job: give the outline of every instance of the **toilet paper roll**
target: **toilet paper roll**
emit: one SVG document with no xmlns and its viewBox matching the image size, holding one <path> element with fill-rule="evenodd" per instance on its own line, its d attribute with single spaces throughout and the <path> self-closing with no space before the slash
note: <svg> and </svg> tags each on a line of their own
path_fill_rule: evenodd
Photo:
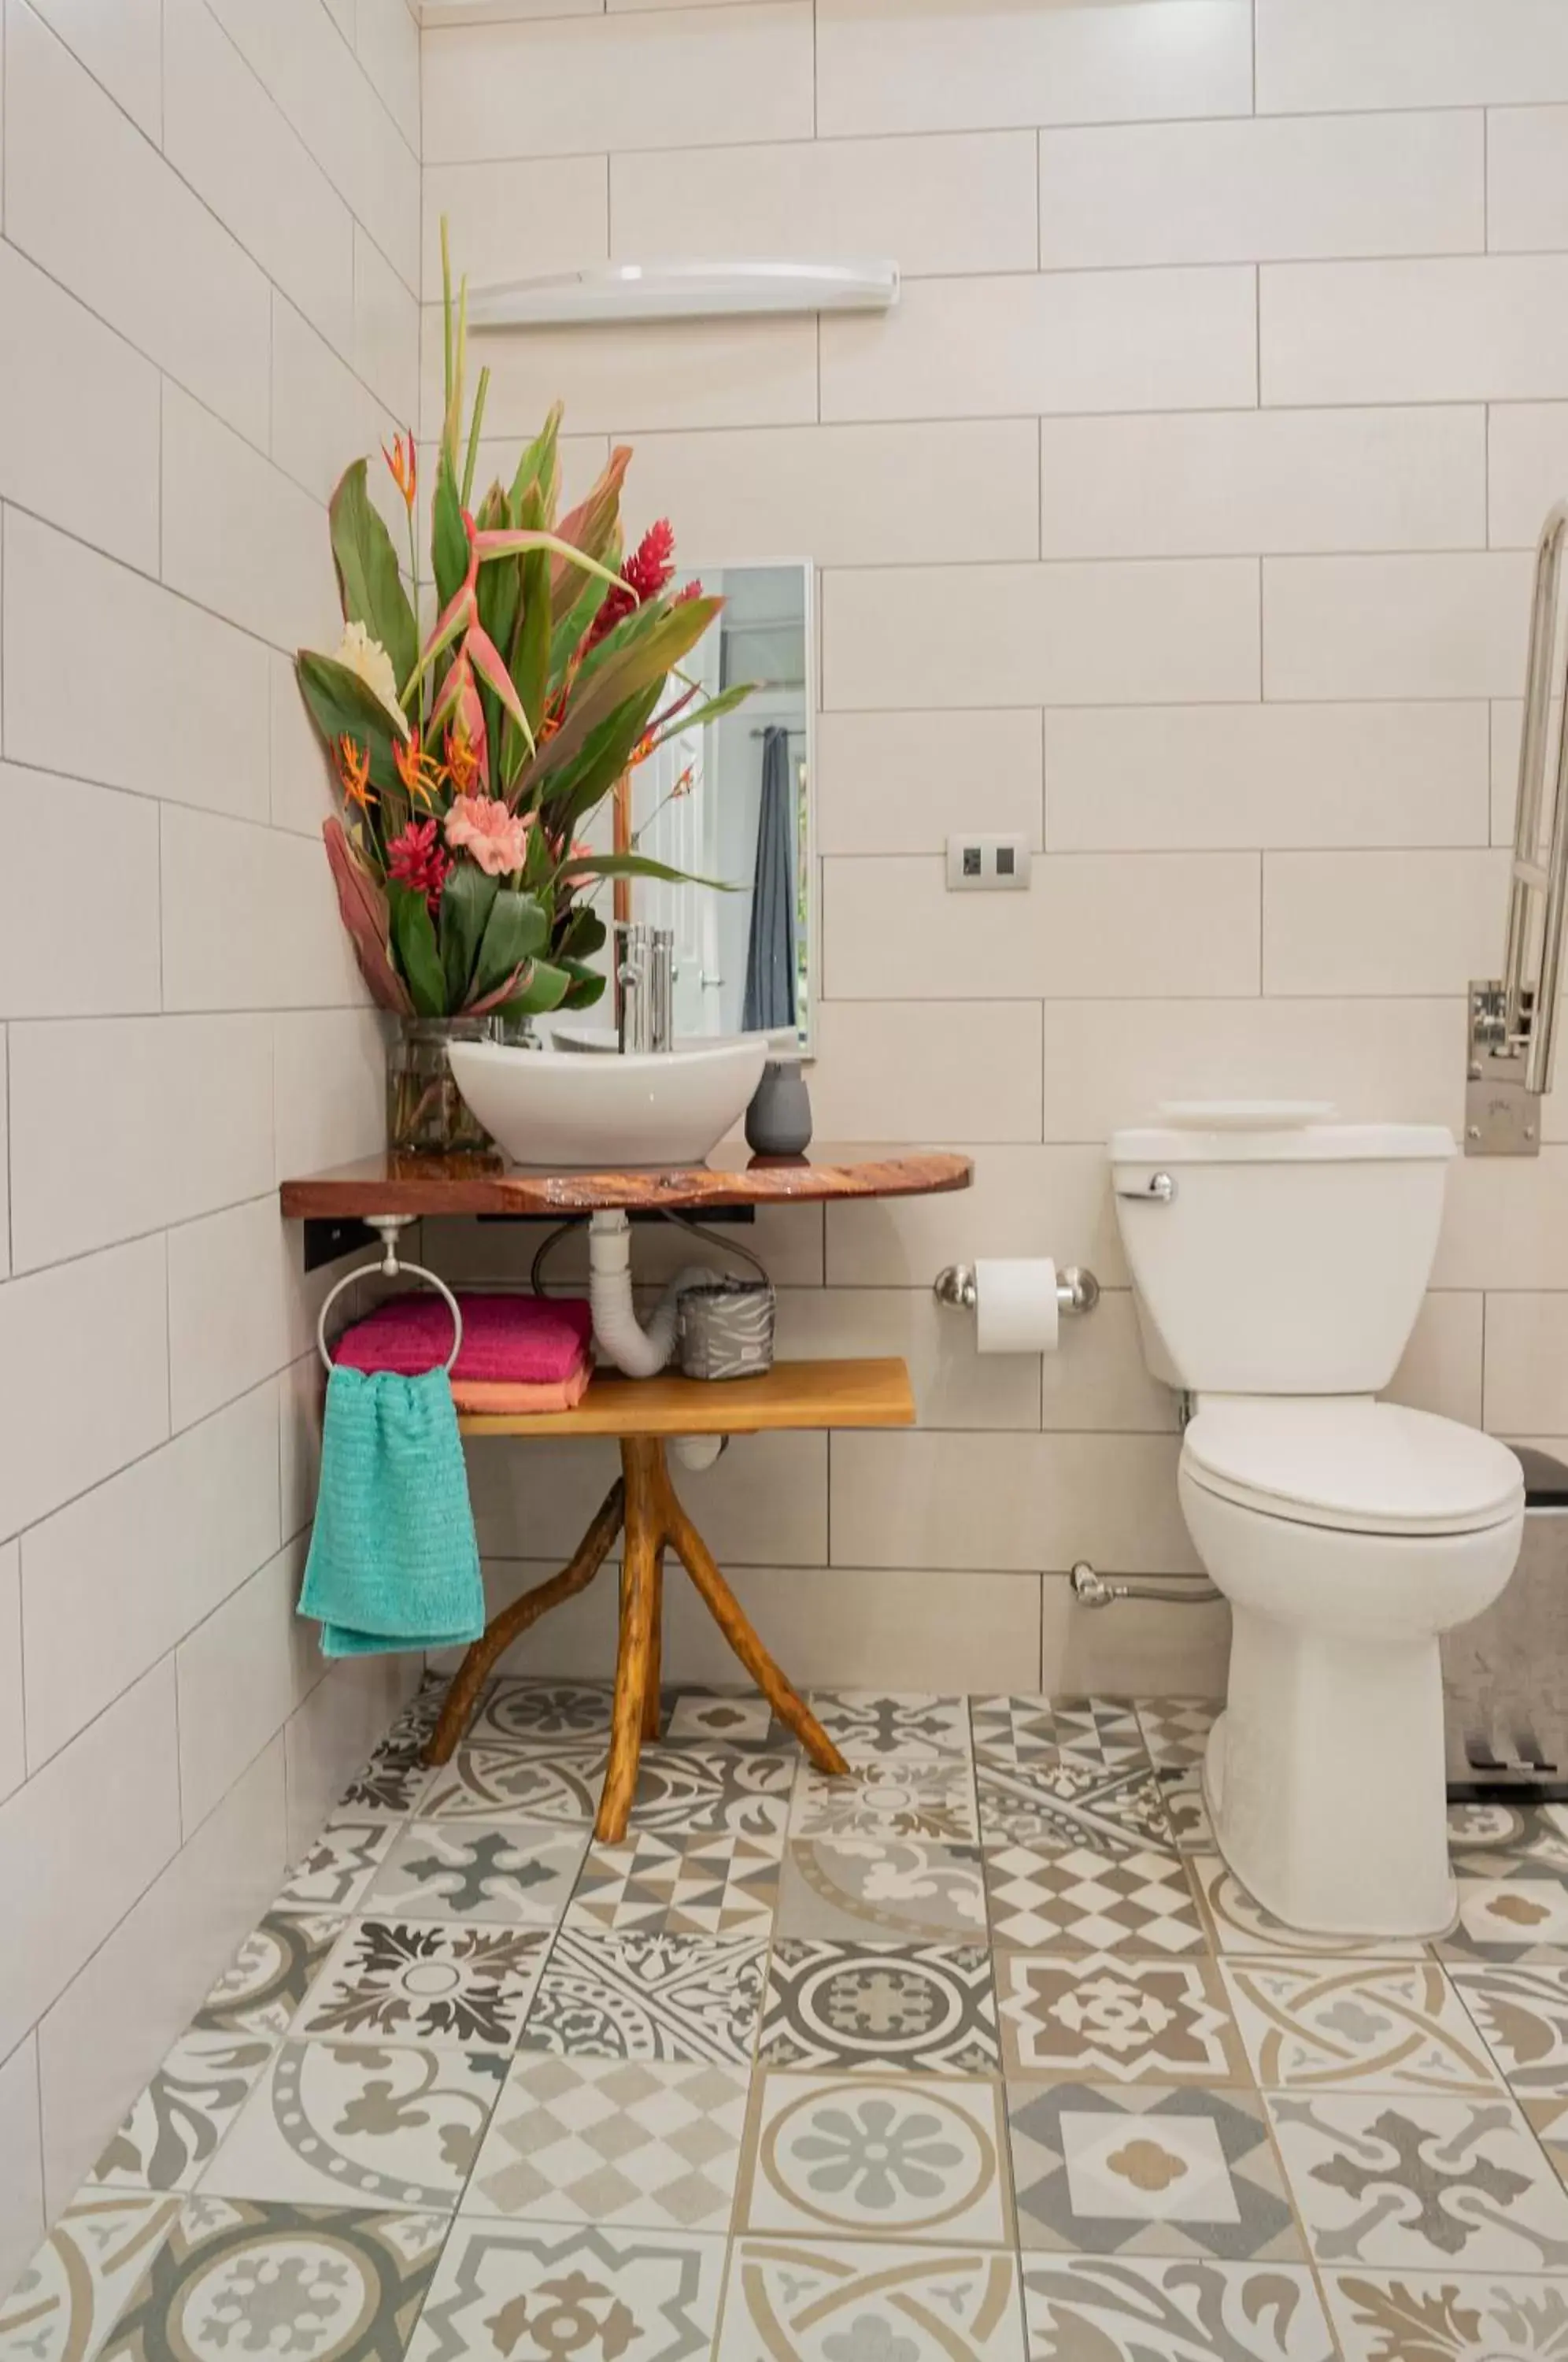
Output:
<svg viewBox="0 0 1568 2362">
<path fill-rule="evenodd" d="M 1055 1263 L 1046 1257 L 979 1260 L 975 1264 L 977 1351 L 981 1353 L 1055 1352 L 1059 1342 L 1059 1309 L 1056 1294 L 1057 1277 Z"/>
</svg>

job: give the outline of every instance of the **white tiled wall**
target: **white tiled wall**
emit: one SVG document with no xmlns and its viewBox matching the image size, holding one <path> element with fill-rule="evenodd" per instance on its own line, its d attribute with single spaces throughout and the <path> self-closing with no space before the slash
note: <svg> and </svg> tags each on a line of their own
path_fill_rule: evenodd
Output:
<svg viewBox="0 0 1568 2362">
<path fill-rule="evenodd" d="M 779 1215 L 759 1228 L 789 1351 L 904 1352 L 922 1422 L 913 1435 L 737 1448 L 693 1490 L 748 1602 L 805 1676 L 980 1686 L 1019 1675 L 1203 1687 L 1223 1668 L 1223 1623 L 1183 1609 L 1088 1621 L 1069 1608 L 1064 1572 L 1082 1553 L 1115 1572 L 1192 1570 L 1173 1491 L 1170 1407 L 1143 1374 L 1102 1167 L 1106 1131 L 1165 1097 L 1284 1094 L 1335 1098 L 1347 1113 L 1460 1121 L 1465 980 L 1497 958 L 1531 547 L 1545 506 L 1568 488 L 1568 10 L 1560 0 L 734 0 L 690 7 L 520 0 L 503 17 L 425 34 L 426 294 L 441 212 L 476 279 L 660 253 L 896 255 L 906 282 L 893 315 L 476 338 L 496 372 L 486 432 L 519 437 L 559 392 L 585 463 L 630 439 L 633 524 L 668 511 L 694 558 L 809 553 L 823 569 L 823 694 L 818 770 L 825 989 L 812 1084 L 820 1137 L 954 1143 L 978 1158 L 967 1196 Z M 1536 1164 L 1457 1166 L 1437 1283 L 1396 1384 L 1405 1398 L 1514 1434 L 1568 1437 L 1568 1178 L 1560 1147 Z M 967 1327 L 930 1302 L 938 1265 L 989 1252 L 1088 1261 L 1108 1286 L 1101 1310 L 1045 1362 L 977 1362 Z M 593 1506 L 604 1460 L 538 1451 L 475 1459 L 496 1596 L 535 1573 Z M 1039 855 L 1028 898 L 948 898 L 943 839 L 959 824 L 1024 832 Z M 609 1593 L 587 1595 L 529 1637 L 536 1662 L 602 1666 L 611 1648 Z M 515 1269 L 516 1242 L 469 1224 L 436 1236 L 454 1270 Z M 701 1619 L 677 1611 L 671 1661 L 723 1671 Z M 423 388 L 427 435 L 440 354 L 426 309 Z M 1547 1131 L 1568 1140 L 1568 1092 L 1557 1094 Z"/>
<path fill-rule="evenodd" d="M 403 1672 L 332 1676 L 291 1612 L 311 1503 L 314 1292 L 275 1211 L 281 1173 L 376 1145 L 381 1126 L 379 1032 L 347 962 L 318 841 L 324 772 L 294 701 L 286 652 L 337 628 L 324 503 L 336 470 L 411 414 L 418 362 L 418 35 L 405 0 L 6 0 L 0 329 L 0 817 L 11 873 L 0 950 L 0 1873 L 10 1899 L 0 1945 L 0 2287 L 75 2184 L 392 1705 Z"/>
</svg>

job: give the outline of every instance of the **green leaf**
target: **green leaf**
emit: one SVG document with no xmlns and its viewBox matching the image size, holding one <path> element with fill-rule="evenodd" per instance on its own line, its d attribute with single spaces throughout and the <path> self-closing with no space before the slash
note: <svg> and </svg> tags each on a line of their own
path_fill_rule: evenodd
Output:
<svg viewBox="0 0 1568 2362">
<path fill-rule="evenodd" d="M 554 955 L 564 965 L 585 959 L 602 947 L 607 938 L 607 929 L 600 914 L 585 902 L 572 909 L 558 941 L 554 947 Z"/>
<path fill-rule="evenodd" d="M 587 686 L 581 679 L 561 728 L 541 747 L 521 775 L 525 791 L 559 769 L 579 751 L 591 732 L 630 699 L 656 682 L 661 682 L 702 635 L 722 608 L 721 600 L 693 599 L 666 611 L 631 645 L 620 649 L 596 671 Z"/>
<path fill-rule="evenodd" d="M 691 883 L 718 891 L 734 892 L 744 890 L 740 885 L 706 877 L 673 867 L 639 854 L 590 854 L 570 857 L 558 866 L 556 875 L 558 882 L 587 876 L 607 878 L 621 877 L 646 877 L 668 882 Z"/>
<path fill-rule="evenodd" d="M 465 461 L 461 490 L 462 503 L 465 508 L 469 505 L 481 432 L 482 420 L 491 378 L 491 370 L 486 364 L 480 370 L 477 387 Z"/>
<path fill-rule="evenodd" d="M 561 1005 L 569 1010 L 579 1010 L 592 1006 L 602 999 L 606 988 L 606 980 L 602 973 L 581 967 L 575 962 L 564 963 L 573 978 Z"/>
<path fill-rule="evenodd" d="M 438 612 L 444 612 L 462 584 L 468 569 L 469 551 L 455 470 L 444 448 L 438 456 L 432 509 L 431 551 Z"/>
<path fill-rule="evenodd" d="M 436 1018 L 449 1013 L 445 975 L 437 950 L 436 935 L 424 895 L 398 882 L 390 882 L 387 889 L 393 945 L 417 1015 Z"/>
<path fill-rule="evenodd" d="M 662 679 L 623 707 L 588 738 L 579 758 L 546 785 L 543 796 L 558 833 L 573 833 L 606 795 L 627 767 L 664 690 Z"/>
<path fill-rule="evenodd" d="M 391 714 L 358 675 L 336 660 L 308 650 L 300 650 L 295 657 L 296 677 L 308 709 L 330 752 L 338 737 L 348 736 L 370 750 L 371 783 L 385 796 L 400 800 L 403 794 L 393 758 L 393 743 L 400 743 Z"/>
<path fill-rule="evenodd" d="M 481 999 L 505 982 L 508 977 L 547 945 L 550 927 L 542 905 L 535 897 L 504 887 L 497 892 L 485 926 L 472 976 L 471 999 Z"/>
<path fill-rule="evenodd" d="M 339 480 L 329 504 L 330 536 L 345 618 L 360 623 L 387 651 L 400 691 L 413 671 L 418 656 L 417 624 L 402 579 L 395 550 L 386 525 L 368 496 L 366 460 L 355 460 Z"/>
<path fill-rule="evenodd" d="M 566 970 L 541 960 L 535 959 L 530 962 L 519 990 L 500 1006 L 499 1013 L 504 1018 L 513 1020 L 531 1015 L 546 1013 L 560 1006 L 574 980 Z"/>
<path fill-rule="evenodd" d="M 447 873 L 440 905 L 439 944 L 449 1008 L 456 1011 L 466 1003 L 478 954 L 498 890 L 499 882 L 470 863 L 460 862 Z"/>
<path fill-rule="evenodd" d="M 553 520 L 558 484 L 558 440 L 564 407 L 558 400 L 552 407 L 540 432 L 520 457 L 512 489 L 510 505 L 513 522 L 518 525 L 536 523 L 548 527 Z M 540 513 L 535 519 L 524 515 L 523 510 L 525 498 L 532 490 L 538 492 Z"/>
</svg>

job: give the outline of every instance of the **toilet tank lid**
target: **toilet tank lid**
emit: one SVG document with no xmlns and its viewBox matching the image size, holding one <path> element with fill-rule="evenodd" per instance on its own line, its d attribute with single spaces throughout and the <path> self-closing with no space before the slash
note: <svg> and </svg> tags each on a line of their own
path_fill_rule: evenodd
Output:
<svg viewBox="0 0 1568 2362">
<path fill-rule="evenodd" d="M 1330 1512 L 1364 1529 L 1422 1526 L 1431 1530 L 1460 1529 L 1473 1520 L 1500 1519 L 1523 1501 L 1523 1479 L 1518 1461 L 1509 1448 L 1482 1431 L 1429 1413 L 1364 1397 L 1277 1398 L 1205 1396 L 1184 1438 L 1184 1455 L 1200 1480 L 1205 1473 L 1289 1515 L 1292 1507 Z"/>
<path fill-rule="evenodd" d="M 1114 1164 L 1162 1165 L 1204 1164 L 1445 1160 L 1456 1154 L 1454 1136 L 1442 1125 L 1383 1123 L 1357 1124 L 1314 1123 L 1271 1130 L 1205 1129 L 1186 1126 L 1142 1126 L 1119 1130 L 1110 1134 L 1110 1153 Z"/>
</svg>

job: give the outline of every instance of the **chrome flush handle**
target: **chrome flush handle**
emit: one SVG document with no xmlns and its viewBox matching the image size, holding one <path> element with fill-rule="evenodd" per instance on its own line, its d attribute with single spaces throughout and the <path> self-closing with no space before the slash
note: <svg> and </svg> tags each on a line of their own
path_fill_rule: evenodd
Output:
<svg viewBox="0 0 1568 2362">
<path fill-rule="evenodd" d="M 1151 1200 L 1169 1205 L 1177 1194 L 1176 1181 L 1171 1174 L 1163 1170 L 1154 1172 L 1143 1186 L 1116 1185 L 1116 1194 L 1119 1198 L 1141 1201 Z"/>
</svg>

